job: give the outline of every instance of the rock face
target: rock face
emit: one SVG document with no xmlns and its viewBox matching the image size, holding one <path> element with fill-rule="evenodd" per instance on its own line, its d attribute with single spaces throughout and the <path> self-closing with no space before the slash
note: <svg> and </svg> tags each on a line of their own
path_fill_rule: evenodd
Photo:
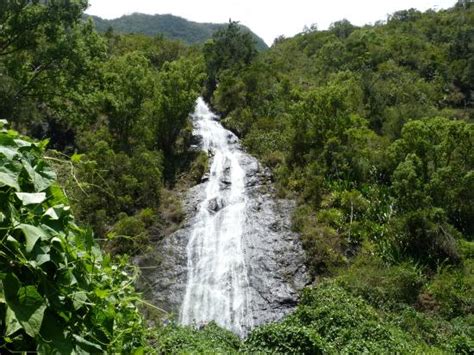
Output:
<svg viewBox="0 0 474 355">
<path fill-rule="evenodd" d="M 270 172 L 262 167 L 257 160 L 241 150 L 236 136 L 228 131 L 226 147 L 237 153 L 238 166 L 243 170 L 243 199 L 245 203 L 239 236 L 245 267 L 236 269 L 246 271 L 245 283 L 240 282 L 239 287 L 244 288 L 246 308 L 238 311 L 246 313 L 241 327 L 237 328 L 219 317 L 213 316 L 213 320 L 243 336 L 253 327 L 268 322 L 277 320 L 292 311 L 297 303 L 298 293 L 309 281 L 304 262 L 304 254 L 297 234 L 291 231 L 291 216 L 295 205 L 293 201 L 274 199 L 274 191 Z M 218 185 L 223 197 L 217 196 L 210 198 L 208 185 L 212 179 L 208 174 L 202 179 L 202 183 L 190 189 L 183 198 L 183 202 L 186 218 L 181 229 L 158 242 L 155 253 L 142 256 L 136 259 L 137 264 L 142 267 L 142 277 L 140 285 L 148 299 L 159 307 L 186 319 L 182 314 L 185 295 L 189 290 L 188 280 L 190 273 L 188 260 L 191 254 L 188 245 L 199 220 L 203 215 L 203 205 L 208 216 L 219 215 L 229 202 L 225 192 L 232 188 L 232 164 L 236 163 L 223 159 Z M 229 283 L 228 287 L 233 287 L 234 283 Z"/>
<path fill-rule="evenodd" d="M 246 167 L 246 180 L 248 197 L 246 227 L 244 231 L 246 250 L 248 275 L 252 292 L 254 325 L 258 325 L 279 319 L 293 310 L 298 300 L 298 292 L 308 283 L 309 279 L 304 262 L 304 254 L 298 235 L 291 231 L 291 216 L 295 206 L 294 201 L 278 199 L 274 199 L 274 192 L 271 180 L 271 173 L 266 169 L 262 169 L 261 165 L 252 157 L 245 155 L 244 161 L 240 162 Z"/>
</svg>

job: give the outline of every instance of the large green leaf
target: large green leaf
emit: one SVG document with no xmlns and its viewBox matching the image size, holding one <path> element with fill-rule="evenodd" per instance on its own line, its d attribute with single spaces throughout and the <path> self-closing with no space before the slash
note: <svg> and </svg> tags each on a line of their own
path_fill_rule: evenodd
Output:
<svg viewBox="0 0 474 355">
<path fill-rule="evenodd" d="M 65 332 L 66 328 L 64 321 L 61 317 L 57 316 L 57 314 L 49 308 L 45 312 L 44 316 L 44 320 L 41 329 L 40 333 L 42 337 L 50 347 L 42 349 L 41 353 L 51 353 L 51 348 L 58 352 L 60 354 L 68 354 L 72 353 L 73 348 L 72 339 L 68 339 L 66 336 L 67 332 Z"/>
<path fill-rule="evenodd" d="M 16 149 L 10 147 L 4 146 L 0 146 L 0 154 L 3 154 L 7 159 L 12 160 L 18 153 Z"/>
<path fill-rule="evenodd" d="M 28 147 L 32 146 L 32 143 L 24 140 L 22 139 L 14 139 L 14 141 L 18 147 Z"/>
<path fill-rule="evenodd" d="M 6 315 L 5 318 L 6 330 L 5 334 L 6 336 L 10 336 L 17 331 L 22 328 L 22 327 L 20 323 L 16 318 L 15 314 L 11 308 L 7 307 Z"/>
<path fill-rule="evenodd" d="M 46 240 L 50 238 L 50 236 L 42 229 L 32 225 L 26 224 L 21 224 L 15 229 L 18 229 L 22 231 L 25 237 L 26 241 L 26 250 L 28 253 L 32 251 L 36 243 L 40 238 Z"/>
<path fill-rule="evenodd" d="M 13 188 L 18 191 L 20 188 L 18 184 L 18 175 L 14 172 L 4 167 L 0 167 L 0 186 L 8 186 Z"/>
<path fill-rule="evenodd" d="M 36 337 L 39 333 L 43 319 L 44 312 L 46 308 L 46 304 L 44 299 L 38 292 L 35 286 L 30 285 L 28 286 L 19 287 L 19 280 L 13 275 L 9 273 L 3 283 L 5 290 L 5 297 L 8 306 L 14 314 L 15 318 L 19 322 L 26 333 L 32 337 Z"/>
<path fill-rule="evenodd" d="M 36 204 L 40 204 L 46 200 L 46 195 L 44 192 L 38 193 L 22 193 L 18 192 L 14 194 L 18 197 L 16 198 L 20 199 L 23 203 L 25 205 Z"/>
<path fill-rule="evenodd" d="M 73 335 L 74 339 L 75 339 L 80 350 L 84 351 L 87 353 L 102 352 L 103 350 L 100 345 L 92 342 L 78 335 Z"/>
<path fill-rule="evenodd" d="M 15 311 L 17 318 L 22 325 L 28 335 L 34 337 L 39 334 L 39 332 L 43 319 L 44 312 L 46 308 L 46 305 L 43 299 L 34 286 L 21 287 L 18 293 L 18 306 Z"/>
<path fill-rule="evenodd" d="M 47 190 L 47 197 L 49 202 L 54 205 L 67 204 L 68 202 L 67 198 L 62 190 L 57 183 L 53 183 Z"/>
<path fill-rule="evenodd" d="M 56 178 L 56 175 L 53 170 L 41 162 L 40 162 L 34 169 L 28 161 L 24 160 L 23 159 L 22 164 L 30 179 L 34 186 L 36 191 L 40 192 L 45 190 L 52 185 Z"/>
</svg>

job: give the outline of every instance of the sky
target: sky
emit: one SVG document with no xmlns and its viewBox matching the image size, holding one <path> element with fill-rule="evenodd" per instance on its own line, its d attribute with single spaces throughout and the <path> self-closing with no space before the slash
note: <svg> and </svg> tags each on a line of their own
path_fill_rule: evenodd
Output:
<svg viewBox="0 0 474 355">
<path fill-rule="evenodd" d="M 271 45 L 276 37 L 282 35 L 290 37 L 302 31 L 305 25 L 309 27 L 315 23 L 320 30 L 327 29 L 331 23 L 345 18 L 355 25 L 361 26 L 367 24 L 372 24 L 379 20 L 385 20 L 387 15 L 399 10 L 414 8 L 424 11 L 431 8 L 436 9 L 444 9 L 454 5 L 457 0 L 89 0 L 90 5 L 86 13 L 104 18 L 111 19 L 136 12 L 148 14 L 171 14 L 183 17 L 194 22 L 203 22 L 224 23 L 231 19 L 245 25 Z"/>
</svg>

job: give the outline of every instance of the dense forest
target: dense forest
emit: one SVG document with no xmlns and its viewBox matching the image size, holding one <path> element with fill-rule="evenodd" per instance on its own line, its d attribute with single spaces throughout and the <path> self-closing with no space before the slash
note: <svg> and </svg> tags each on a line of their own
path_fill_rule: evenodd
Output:
<svg viewBox="0 0 474 355">
<path fill-rule="evenodd" d="M 116 32 L 124 34 L 130 34 L 132 33 L 143 34 L 151 36 L 162 35 L 166 38 L 174 40 L 180 40 L 190 45 L 197 44 L 202 44 L 211 38 L 214 33 L 223 28 L 226 24 L 202 23 L 192 22 L 180 17 L 169 14 L 165 15 L 150 15 L 138 13 L 129 15 L 125 15 L 119 18 L 108 20 L 95 16 L 91 16 L 98 32 L 106 32 L 111 29 Z M 240 25 L 242 30 L 250 33 L 256 42 L 256 46 L 258 50 L 264 50 L 269 48 L 264 41 L 245 26 Z"/>
<path fill-rule="evenodd" d="M 413 9 L 394 13 L 381 23 L 360 28 L 343 19 L 322 32 L 313 27 L 291 38 L 279 37 L 268 51 L 258 52 L 253 37 L 232 21 L 203 45 L 190 46 L 157 35 L 97 33 L 91 20 L 83 21 L 87 0 L 53 1 L 6 1 L 0 4 L 0 352 L 30 351 L 69 353 L 75 352 L 178 353 L 182 352 L 355 353 L 472 353 L 474 346 L 474 47 L 474 8 L 470 1 L 461 1 L 448 10 L 420 12 Z M 188 149 L 192 143 L 192 124 L 187 118 L 200 94 L 223 116 L 222 123 L 241 137 L 244 147 L 271 169 L 278 196 L 297 200 L 292 227 L 300 236 L 313 282 L 303 292 L 295 312 L 279 322 L 258 327 L 244 340 L 212 323 L 200 328 L 179 326 L 158 307 L 147 302 L 133 287 L 139 273 L 129 258 L 153 248 L 153 241 L 167 236 L 179 227 L 184 214 L 178 193 L 199 182 L 208 168 L 207 155 Z"/>
</svg>

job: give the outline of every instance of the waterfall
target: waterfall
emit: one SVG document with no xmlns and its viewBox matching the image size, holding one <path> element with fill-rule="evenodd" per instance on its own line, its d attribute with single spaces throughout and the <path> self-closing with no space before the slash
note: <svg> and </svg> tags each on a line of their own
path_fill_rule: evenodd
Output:
<svg viewBox="0 0 474 355">
<path fill-rule="evenodd" d="M 208 153 L 210 164 L 209 173 L 182 195 L 182 206 L 186 216 L 180 228 L 167 237 L 157 239 L 156 250 L 138 257 L 134 260 L 142 269 L 139 287 L 146 293 L 146 297 L 154 304 L 170 313 L 179 313 L 180 324 L 200 326 L 212 321 L 244 338 L 253 327 L 278 320 L 293 311 L 298 299 L 298 292 L 310 281 L 305 266 L 305 255 L 298 236 L 291 228 L 291 217 L 295 207 L 295 201 L 276 198 L 271 172 L 240 147 L 238 138 L 220 124 L 217 116 L 211 112 L 203 100 L 198 98 L 193 115 L 194 137 L 199 139 L 199 148 Z"/>
<path fill-rule="evenodd" d="M 212 321 L 242 336 L 252 326 L 251 295 L 245 255 L 244 234 L 245 215 L 247 203 L 245 180 L 245 171 L 240 162 L 242 156 L 237 137 L 231 132 L 223 128 L 217 120 L 217 116 L 210 111 L 203 99 L 198 98 L 193 116 L 194 134 L 202 138 L 202 149 L 210 155 L 211 166 L 204 199 L 199 205 L 197 214 L 191 226 L 189 240 L 186 247 L 187 259 L 187 283 L 180 316 L 181 323 L 199 325 Z"/>
</svg>

